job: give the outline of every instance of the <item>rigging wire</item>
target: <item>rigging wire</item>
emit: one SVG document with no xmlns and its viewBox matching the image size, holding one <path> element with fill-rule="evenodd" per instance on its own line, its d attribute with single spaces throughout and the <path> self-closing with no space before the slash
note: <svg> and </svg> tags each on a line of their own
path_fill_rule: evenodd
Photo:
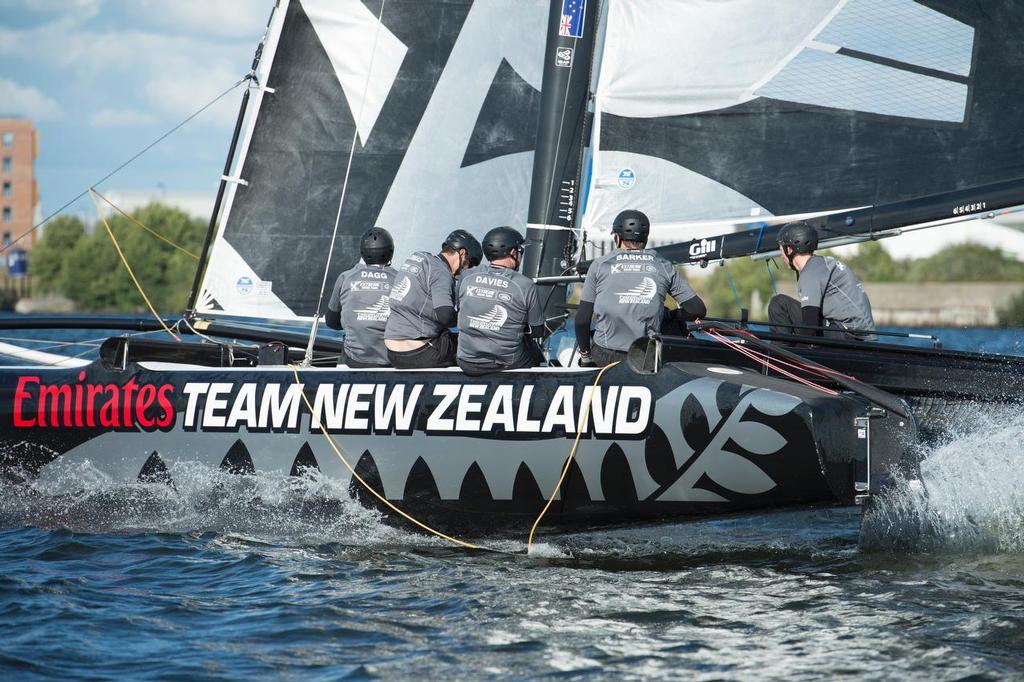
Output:
<svg viewBox="0 0 1024 682">
<path fill-rule="evenodd" d="M 777 283 L 772 271 L 772 264 L 778 269 L 778 266 L 774 258 L 769 259 L 765 259 L 765 263 L 771 286 L 774 296 L 779 294 Z"/>
<path fill-rule="evenodd" d="M 131 222 L 172 247 L 198 261 L 199 257 L 178 244 L 145 225 L 134 217 L 126 212 L 116 205 L 109 199 L 94 189 L 93 192 L 101 199 L 111 207 Z"/>
<path fill-rule="evenodd" d="M 208 109 L 243 83 L 251 79 L 253 75 L 247 74 L 221 93 L 135 154 L 116 168 L 98 180 L 90 184 L 88 188 L 72 198 L 55 211 L 51 213 L 9 243 L 0 248 L 0 256 L 21 240 L 37 230 L 77 201 L 90 193 L 96 186 L 100 185 L 122 170 L 165 139 Z"/>
<path fill-rule="evenodd" d="M 97 213 L 102 221 L 120 259 L 153 316 L 155 317 L 166 332 L 176 341 L 181 342 L 180 337 L 171 330 L 156 311 L 150 300 L 127 260 L 111 228 L 96 199 L 91 187 L 87 192 L 96 209 Z"/>
<path fill-rule="evenodd" d="M 728 283 L 731 289 L 738 310 L 742 312 L 743 308 L 742 301 L 736 286 L 730 269 L 727 263 L 723 261 L 722 266 L 725 270 Z"/>
<path fill-rule="evenodd" d="M 312 349 L 318 330 L 318 321 L 321 314 L 324 296 L 339 227 L 342 211 L 344 205 L 357 143 L 359 131 L 359 126 L 362 120 L 368 90 L 371 79 L 381 27 L 383 26 L 382 19 L 387 0 L 382 0 L 375 31 L 373 44 L 358 113 L 354 121 L 354 128 L 339 203 L 324 270 L 323 278 L 307 350 L 307 362 L 311 359 Z"/>
</svg>

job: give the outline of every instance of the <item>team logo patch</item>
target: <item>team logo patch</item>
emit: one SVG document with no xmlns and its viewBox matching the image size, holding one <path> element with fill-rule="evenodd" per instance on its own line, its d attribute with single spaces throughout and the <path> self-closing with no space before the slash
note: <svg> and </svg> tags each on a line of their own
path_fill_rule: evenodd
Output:
<svg viewBox="0 0 1024 682">
<path fill-rule="evenodd" d="M 351 283 L 350 288 L 351 291 L 374 291 L 387 290 L 388 286 L 387 282 L 357 280 Z"/>
<path fill-rule="evenodd" d="M 555 54 L 555 63 L 556 67 L 568 68 L 571 67 L 573 58 L 573 49 L 569 47 L 557 47 Z"/>
<path fill-rule="evenodd" d="M 366 308 L 355 310 L 357 320 L 362 321 L 386 321 L 390 313 L 389 298 L 387 295 L 382 295 L 377 302 Z"/>
<path fill-rule="evenodd" d="M 479 316 L 469 316 L 469 327 L 490 331 L 496 331 L 500 329 L 508 319 L 508 313 L 507 309 L 500 305 L 496 304 L 489 312 Z"/>
<path fill-rule="evenodd" d="M 391 299 L 401 302 L 411 289 L 411 280 L 408 276 L 404 276 L 391 291 L 390 294 Z"/>
<path fill-rule="evenodd" d="M 645 305 L 650 304 L 657 292 L 657 285 L 653 279 L 649 277 L 644 277 L 640 284 L 626 291 L 615 293 L 619 298 L 619 304 L 640 304 Z"/>
<path fill-rule="evenodd" d="M 632 273 L 649 272 L 654 270 L 650 266 L 646 266 L 641 263 L 620 263 L 610 265 L 610 274 Z"/>
<path fill-rule="evenodd" d="M 495 290 L 474 286 L 467 286 L 466 291 L 466 295 L 469 297 L 479 298 L 493 300 L 497 293 Z"/>
</svg>

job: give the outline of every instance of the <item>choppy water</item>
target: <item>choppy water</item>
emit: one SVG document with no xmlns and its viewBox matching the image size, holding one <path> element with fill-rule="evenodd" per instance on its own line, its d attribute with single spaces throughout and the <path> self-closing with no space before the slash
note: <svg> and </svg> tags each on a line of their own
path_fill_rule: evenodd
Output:
<svg viewBox="0 0 1024 682">
<path fill-rule="evenodd" d="M 825 509 L 547 536 L 532 557 L 518 539 L 480 539 L 514 555 L 469 552 L 383 524 L 330 480 L 242 477 L 180 464 L 171 470 L 176 488 L 142 484 L 115 486 L 89 470 L 79 472 L 85 488 L 74 496 L 3 490 L 0 505 L 0 673 L 32 679 L 461 678 L 539 677 L 641 679 L 803 678 L 992 679 L 1024 675 L 1024 422 L 1014 410 L 988 407 L 967 411 L 955 430 L 930 452 L 923 469 L 927 493 L 908 484 L 883 501 L 865 521 L 866 549 L 859 547 L 860 515 L 857 509 Z"/>
</svg>

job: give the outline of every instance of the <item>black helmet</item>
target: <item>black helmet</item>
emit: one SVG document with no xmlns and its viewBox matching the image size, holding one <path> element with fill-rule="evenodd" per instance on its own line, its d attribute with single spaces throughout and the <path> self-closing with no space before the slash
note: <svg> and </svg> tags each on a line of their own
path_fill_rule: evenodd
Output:
<svg viewBox="0 0 1024 682">
<path fill-rule="evenodd" d="M 526 241 L 522 234 L 514 228 L 506 226 L 492 228 L 485 236 L 483 240 L 483 252 L 489 262 L 509 256 L 513 251 L 521 248 L 525 245 Z"/>
<path fill-rule="evenodd" d="M 474 239 L 468 246 L 467 250 L 470 268 L 476 267 L 481 264 L 483 257 L 483 251 L 479 242 Z"/>
<path fill-rule="evenodd" d="M 808 223 L 801 221 L 784 224 L 778 235 L 778 243 L 781 247 L 790 246 L 797 254 L 812 253 L 818 246 L 818 232 Z"/>
<path fill-rule="evenodd" d="M 369 265 L 385 265 L 391 262 L 395 248 L 393 238 L 387 230 L 379 227 L 373 227 L 366 231 L 361 238 L 360 253 L 365 263 Z"/>
<path fill-rule="evenodd" d="M 624 210 L 618 214 L 614 220 L 611 232 L 626 241 L 646 243 L 650 232 L 650 222 L 647 216 L 642 212 L 635 210 Z"/>
<path fill-rule="evenodd" d="M 467 231 L 462 229 L 456 229 L 448 235 L 442 245 L 442 250 L 456 252 L 461 249 L 465 249 L 470 259 L 473 258 L 474 253 L 479 253 L 481 249 L 479 241 L 471 234 Z"/>
</svg>

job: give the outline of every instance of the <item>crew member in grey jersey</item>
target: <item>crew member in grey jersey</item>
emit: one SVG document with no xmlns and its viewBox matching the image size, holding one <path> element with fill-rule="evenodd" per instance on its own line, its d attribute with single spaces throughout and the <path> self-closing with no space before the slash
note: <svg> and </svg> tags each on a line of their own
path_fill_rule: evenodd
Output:
<svg viewBox="0 0 1024 682">
<path fill-rule="evenodd" d="M 388 231 L 375 226 L 363 234 L 360 246 L 362 262 L 339 276 L 329 299 L 325 321 L 329 328 L 346 330 L 341 360 L 348 366 L 356 368 L 385 367 L 390 365 L 383 343 L 386 322 L 389 316 L 389 295 L 398 273 L 390 266 L 394 252 L 394 241 Z"/>
<path fill-rule="evenodd" d="M 778 333 L 797 333 L 803 335 L 877 341 L 877 336 L 871 333 L 875 328 L 870 302 L 858 277 L 842 262 L 832 257 L 815 256 L 813 252 L 818 247 L 818 235 L 815 229 L 804 221 L 784 225 L 778 236 L 781 255 L 791 269 L 797 272 L 799 301 L 789 296 L 781 294 L 772 297 L 768 309 L 772 332 Z"/>
<path fill-rule="evenodd" d="M 613 239 L 618 250 L 594 260 L 587 273 L 575 322 L 581 366 L 602 366 L 625 358 L 630 345 L 637 339 L 659 332 L 666 313 L 664 302 L 666 293 L 671 294 L 680 307 L 668 312 L 675 321 L 682 322 L 706 316 L 706 306 L 671 263 L 646 247 L 650 229 L 649 219 L 641 211 L 627 210 L 620 213 L 613 223 Z"/>
<path fill-rule="evenodd" d="M 445 240 L 438 256 L 425 251 L 413 253 L 401 267 L 390 295 L 390 313 L 385 330 L 384 341 L 391 364 L 398 369 L 413 369 L 451 366 L 455 364 L 456 340 L 448 329 L 456 324 L 454 278 L 468 268 L 474 254 L 480 251 L 479 242 L 465 230 L 455 230 Z"/>
<path fill-rule="evenodd" d="M 458 320 L 459 332 L 457 362 L 466 374 L 474 376 L 496 371 L 533 367 L 542 363 L 542 353 L 535 340 L 543 337 L 544 316 L 536 286 L 531 279 L 518 272 L 521 263 L 525 241 L 521 233 L 510 227 L 498 227 L 489 231 L 482 242 L 483 252 L 489 263 L 469 271 L 460 277 L 458 292 Z"/>
</svg>

